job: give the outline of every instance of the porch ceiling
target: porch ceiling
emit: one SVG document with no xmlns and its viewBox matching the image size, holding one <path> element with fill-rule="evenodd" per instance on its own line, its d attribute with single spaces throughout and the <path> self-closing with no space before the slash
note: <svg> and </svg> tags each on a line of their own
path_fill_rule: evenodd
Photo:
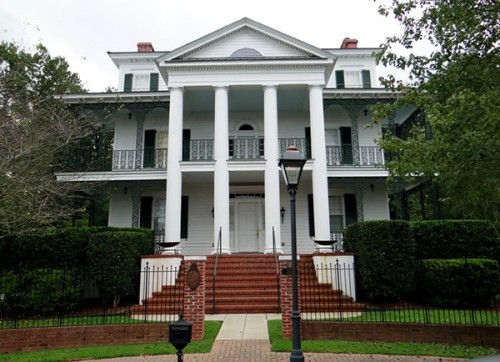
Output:
<svg viewBox="0 0 500 362">
<path fill-rule="evenodd" d="M 262 87 L 231 87 L 229 93 L 229 112 L 263 112 L 264 107 L 263 92 Z M 299 111 L 304 112 L 308 111 L 308 94 L 306 89 L 302 87 L 290 88 L 278 88 L 278 103 L 279 111 Z M 213 89 L 198 88 L 200 89 L 188 89 L 185 94 L 185 111 L 189 113 L 214 113 L 214 93 Z"/>
</svg>

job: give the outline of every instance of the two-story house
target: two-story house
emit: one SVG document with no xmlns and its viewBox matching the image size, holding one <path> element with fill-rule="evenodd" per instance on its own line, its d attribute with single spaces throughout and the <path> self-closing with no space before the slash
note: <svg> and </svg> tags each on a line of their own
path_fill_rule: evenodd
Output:
<svg viewBox="0 0 500 362">
<path fill-rule="evenodd" d="M 171 243 L 185 255 L 208 255 L 219 249 L 222 253 L 271 252 L 290 253 L 290 225 L 289 196 L 278 166 L 278 161 L 288 146 L 295 145 L 308 158 L 297 195 L 297 229 L 298 253 L 308 253 L 323 247 L 313 240 L 339 240 L 341 231 L 349 224 L 362 220 L 389 219 L 388 191 L 385 183 L 388 173 L 384 168 L 384 154 L 375 142 L 382 132 L 382 124 L 372 123 L 371 108 L 377 102 L 391 101 L 393 96 L 377 85 L 376 64 L 373 54 L 376 48 L 357 48 L 357 40 L 345 38 L 340 48 L 321 49 L 247 18 L 243 18 L 203 37 L 171 51 L 155 51 L 151 43 L 139 43 L 136 51 L 108 53 L 118 70 L 118 92 L 66 95 L 65 100 L 71 107 L 79 107 L 86 114 L 108 120 L 102 131 L 101 150 L 92 150 L 92 156 L 75 156 L 73 166 L 57 174 L 59 181 L 105 182 L 109 191 L 109 225 L 154 228 L 160 240 Z M 391 122 L 398 123 L 410 114 L 401 112 Z"/>
</svg>

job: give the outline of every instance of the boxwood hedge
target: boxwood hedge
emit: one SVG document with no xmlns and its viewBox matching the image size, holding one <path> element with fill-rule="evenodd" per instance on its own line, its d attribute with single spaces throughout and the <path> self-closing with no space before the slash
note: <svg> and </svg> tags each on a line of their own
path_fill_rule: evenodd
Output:
<svg viewBox="0 0 500 362">
<path fill-rule="evenodd" d="M 417 296 L 422 302 L 437 306 L 452 307 L 488 307 L 495 297 L 500 291 L 500 281 L 499 266 L 497 261 L 489 259 L 425 259 L 418 262 L 416 276 Z"/>
<path fill-rule="evenodd" d="M 353 224 L 344 230 L 344 251 L 355 253 L 358 288 L 359 294 L 371 301 L 389 301 L 399 299 L 411 291 L 413 287 L 415 264 L 415 243 L 411 233 L 409 223 L 405 221 L 369 221 Z"/>
<path fill-rule="evenodd" d="M 410 226 L 416 242 L 416 260 L 427 259 L 479 258 L 488 258 L 500 261 L 500 240 L 494 225 L 487 221 L 481 220 L 431 220 L 427 221 L 421 221 L 411 222 Z"/>
</svg>

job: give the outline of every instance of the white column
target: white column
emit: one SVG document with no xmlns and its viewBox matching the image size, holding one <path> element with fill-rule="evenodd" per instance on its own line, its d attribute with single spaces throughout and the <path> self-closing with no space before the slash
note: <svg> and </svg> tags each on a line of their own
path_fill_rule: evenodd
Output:
<svg viewBox="0 0 500 362">
<path fill-rule="evenodd" d="M 322 89 L 322 85 L 311 85 L 309 89 L 311 144 L 312 157 L 314 161 L 312 173 L 313 199 L 314 207 L 315 231 L 315 240 L 330 240 L 329 203 L 326 152 L 324 117 Z"/>
<path fill-rule="evenodd" d="M 170 89 L 170 103 L 169 114 L 168 137 L 168 146 L 169 144 L 167 163 L 167 177 L 166 200 L 166 229 L 165 242 L 175 242 L 180 241 L 181 218 L 182 182 L 182 177 L 180 165 L 182 158 L 182 142 L 183 118 L 183 97 L 184 89 L 179 87 Z"/>
<path fill-rule="evenodd" d="M 279 157 L 278 150 L 278 116 L 277 85 L 264 86 L 264 146 L 266 163 L 265 168 L 265 223 L 266 227 L 265 234 L 265 253 L 273 253 L 273 226 L 274 228 L 274 236 L 276 244 L 276 251 L 282 253 L 281 247 L 280 208 L 279 172 L 278 161 Z"/>
<path fill-rule="evenodd" d="M 230 253 L 229 197 L 229 174 L 227 162 L 229 154 L 228 151 L 228 87 L 215 87 L 215 109 L 214 132 L 214 156 L 215 160 L 214 187 L 214 252 L 217 252 L 219 233 L 221 230 L 221 249 L 222 253 Z"/>
</svg>

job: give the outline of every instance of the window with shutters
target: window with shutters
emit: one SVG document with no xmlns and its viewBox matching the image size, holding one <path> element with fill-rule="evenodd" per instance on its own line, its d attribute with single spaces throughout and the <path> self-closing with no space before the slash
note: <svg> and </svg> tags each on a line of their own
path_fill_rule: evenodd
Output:
<svg viewBox="0 0 500 362">
<path fill-rule="evenodd" d="M 130 92 L 159 91 L 159 73 L 141 73 L 133 73 L 125 74 L 124 81 L 124 92 Z"/>
<path fill-rule="evenodd" d="M 336 86 L 341 89 L 346 88 L 371 88 L 371 84 L 370 71 L 368 70 L 338 70 L 335 72 L 336 78 Z"/>
<path fill-rule="evenodd" d="M 341 196 L 330 196 L 329 199 L 330 221 L 330 228 L 331 232 L 341 232 L 344 228 L 344 212 L 343 201 Z"/>
</svg>

